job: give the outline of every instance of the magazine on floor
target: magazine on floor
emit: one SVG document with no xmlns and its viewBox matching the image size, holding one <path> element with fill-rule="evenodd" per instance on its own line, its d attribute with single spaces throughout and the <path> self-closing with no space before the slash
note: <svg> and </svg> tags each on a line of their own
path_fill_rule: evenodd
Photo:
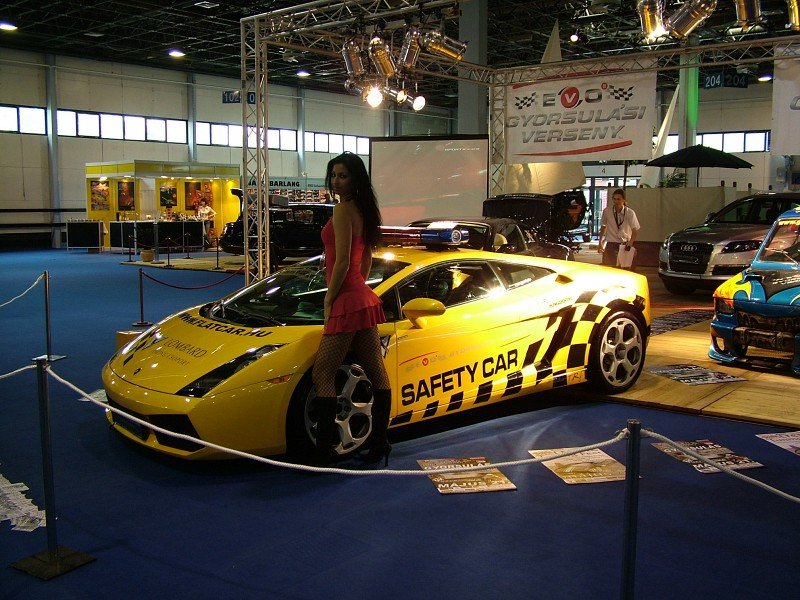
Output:
<svg viewBox="0 0 800 600">
<path fill-rule="evenodd" d="M 663 376 L 688 385 L 693 385 L 714 384 L 741 381 L 746 381 L 746 379 L 718 371 L 714 371 L 692 364 L 673 364 L 657 367 L 651 367 L 647 369 L 651 373 Z"/>
<path fill-rule="evenodd" d="M 568 484 L 595 483 L 614 481 L 620 481 L 625 479 L 625 466 L 600 449 L 592 449 L 568 456 L 552 460 L 548 460 L 541 463 Z M 575 448 L 558 448 L 554 449 L 548 449 L 528 450 L 534 458 L 543 458 L 567 452 Z"/>
<path fill-rule="evenodd" d="M 702 456 L 732 470 L 740 470 L 764 466 L 743 455 L 739 454 L 708 439 L 699 439 L 687 441 L 675 441 L 680 445 L 692 450 Z M 705 463 L 667 443 L 655 442 L 653 446 L 671 456 L 683 462 L 690 464 L 698 471 L 705 474 L 720 472 L 717 468 Z"/>
<path fill-rule="evenodd" d="M 790 431 L 792 432 L 787 432 L 760 434 L 756 436 L 791 452 L 800 457 L 800 431 Z"/>
<path fill-rule="evenodd" d="M 501 471 L 495 468 L 489 468 L 485 470 L 434 474 L 428 475 L 441 494 L 491 492 L 518 489 Z M 487 466 L 491 464 L 485 457 L 471 457 L 469 458 L 453 458 L 420 460 L 416 461 L 424 471 L 434 471 L 462 467 Z"/>
</svg>

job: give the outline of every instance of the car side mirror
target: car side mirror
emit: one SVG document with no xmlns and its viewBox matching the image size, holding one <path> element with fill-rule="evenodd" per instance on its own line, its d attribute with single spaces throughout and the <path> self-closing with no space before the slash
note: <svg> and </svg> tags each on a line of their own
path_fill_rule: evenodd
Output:
<svg viewBox="0 0 800 600">
<path fill-rule="evenodd" d="M 446 309 L 443 303 L 432 298 L 420 297 L 408 301 L 402 307 L 402 311 L 405 317 L 411 321 L 414 328 L 421 328 L 425 327 L 427 317 L 443 315 Z"/>
<path fill-rule="evenodd" d="M 708 223 L 715 215 L 717 213 L 713 212 L 710 212 L 706 215 L 704 223 Z"/>
</svg>

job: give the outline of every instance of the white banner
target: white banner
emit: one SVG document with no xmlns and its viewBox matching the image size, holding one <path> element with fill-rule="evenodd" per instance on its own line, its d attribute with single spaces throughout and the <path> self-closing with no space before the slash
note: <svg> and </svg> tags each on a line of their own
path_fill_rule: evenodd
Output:
<svg viewBox="0 0 800 600">
<path fill-rule="evenodd" d="M 656 99 L 656 74 L 619 72 L 578 79 L 545 81 L 507 86 L 506 94 L 507 100 L 505 131 L 507 163 L 522 163 L 551 161 L 606 160 L 628 160 L 647 159 L 651 157 L 654 131 Z"/>
<path fill-rule="evenodd" d="M 789 48 L 776 48 L 776 59 L 774 63 L 772 114 L 771 151 L 772 155 L 795 155 L 800 154 L 800 62 L 797 58 L 791 59 L 777 59 L 783 53 L 797 55 L 798 47 Z"/>
</svg>

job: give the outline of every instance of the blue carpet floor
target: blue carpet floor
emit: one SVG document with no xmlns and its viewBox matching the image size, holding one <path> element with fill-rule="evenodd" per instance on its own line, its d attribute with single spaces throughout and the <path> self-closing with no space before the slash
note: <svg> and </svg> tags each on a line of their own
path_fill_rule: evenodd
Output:
<svg viewBox="0 0 800 600">
<path fill-rule="evenodd" d="M 92 555 L 96 561 L 46 583 L 8 566 L 47 548 L 44 528 L 28 533 L 11 530 L 7 521 L 0 524 L 0 598 L 89 598 L 128 597 L 317 599 L 322 598 L 527 598 L 531 599 L 620 598 L 624 483 L 566 485 L 541 464 L 502 469 L 517 491 L 441 496 L 427 478 L 311 475 L 244 461 L 187 464 L 142 450 L 108 429 L 101 411 L 51 379 L 58 544 Z M 635 591 L 638 598 L 769 599 L 794 596 L 800 588 L 799 506 L 723 474 L 703 475 L 657 450 L 643 440 Z M 639 419 L 643 426 L 677 440 L 709 438 L 765 464 L 745 473 L 795 495 L 800 494 L 800 458 L 754 436 L 782 429 L 611 403 L 577 403 L 554 394 L 541 394 L 432 427 L 395 431 L 391 467 L 413 469 L 421 458 L 484 456 L 495 462 L 526 458 L 528 449 L 584 445 L 609 439 L 631 419 Z M 44 270 L 51 272 L 53 353 L 68 356 L 53 365 L 54 371 L 88 392 L 99 388 L 101 366 L 114 349 L 114 333 L 139 320 L 138 269 L 121 265 L 119 255 L 43 251 L 0 253 L 0 304 L 24 290 Z M 0 381 L 0 474 L 30 487 L 25 495 L 44 507 L 35 374 L 28 371 Z M 0 355 L 0 376 L 28 364 L 45 349 L 42 289 L 39 285 L 29 295 L 0 310 L 6 345 Z M 243 283 L 240 275 L 212 287 L 191 292 L 145 282 L 145 318 L 154 321 L 180 308 L 219 297 Z M 205 286 L 224 279 L 227 274 L 160 270 L 150 273 L 177 286 Z M 625 444 L 620 442 L 605 450 L 624 463 Z"/>
</svg>

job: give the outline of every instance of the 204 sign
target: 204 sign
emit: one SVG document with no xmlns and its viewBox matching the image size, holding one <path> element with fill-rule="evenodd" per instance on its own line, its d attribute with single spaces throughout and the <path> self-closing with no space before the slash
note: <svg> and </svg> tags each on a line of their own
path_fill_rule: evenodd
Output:
<svg viewBox="0 0 800 600">
<path fill-rule="evenodd" d="M 721 70 L 707 73 L 703 76 L 702 87 L 707 89 L 712 88 L 727 87 L 744 88 L 748 88 L 748 75 L 745 73 L 740 73 L 733 71 L 723 71 Z"/>
</svg>

